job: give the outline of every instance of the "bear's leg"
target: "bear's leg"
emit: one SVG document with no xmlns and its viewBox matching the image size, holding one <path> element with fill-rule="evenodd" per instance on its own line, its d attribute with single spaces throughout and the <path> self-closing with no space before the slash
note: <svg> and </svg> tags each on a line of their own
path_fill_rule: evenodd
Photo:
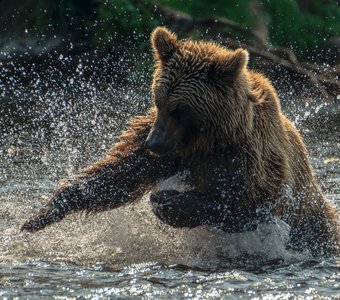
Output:
<svg viewBox="0 0 340 300">
<path fill-rule="evenodd" d="M 235 204 L 236 201 L 231 201 L 234 203 L 226 203 L 220 199 L 213 201 L 208 196 L 195 191 L 180 192 L 173 190 L 163 190 L 150 195 L 150 199 L 153 211 L 158 218 L 163 222 L 173 227 L 187 227 L 191 228 L 203 225 L 209 225 L 227 232 L 243 232 L 241 231 L 256 229 L 248 226 L 254 221 L 254 216 L 251 216 L 247 210 L 239 205 Z M 266 221 L 262 220 L 258 223 Z"/>
<path fill-rule="evenodd" d="M 339 220 L 336 219 L 336 213 L 335 209 L 326 203 L 325 207 L 317 215 L 300 217 L 300 219 L 291 226 L 289 248 L 300 251 L 309 250 L 314 257 L 328 255 L 339 255 L 340 251 L 340 245 Z"/>
<path fill-rule="evenodd" d="M 26 230 L 32 232 L 42 229 L 51 223 L 58 222 L 63 219 L 68 212 L 74 209 L 72 201 L 76 202 L 80 194 L 79 185 L 71 183 L 56 191 L 50 200 L 46 205 L 42 207 L 36 215 L 32 217 L 22 225 L 21 230 Z"/>
<path fill-rule="evenodd" d="M 39 230 L 52 223 L 60 221 L 69 213 L 83 210 L 90 211 L 98 211 L 116 208 L 126 203 L 131 202 L 139 198 L 159 179 L 172 176 L 174 164 L 160 158 L 152 155 L 144 148 L 137 148 L 129 154 L 112 160 L 102 161 L 93 165 L 74 179 L 69 181 L 56 190 L 48 203 L 34 216 L 26 222 L 24 224 L 21 229 L 33 232 Z"/>
</svg>

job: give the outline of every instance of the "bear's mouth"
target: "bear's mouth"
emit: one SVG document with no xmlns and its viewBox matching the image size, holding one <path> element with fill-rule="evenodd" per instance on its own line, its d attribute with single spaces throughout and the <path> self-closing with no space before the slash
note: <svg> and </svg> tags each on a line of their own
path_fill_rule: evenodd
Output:
<svg viewBox="0 0 340 300">
<path fill-rule="evenodd" d="M 167 144 L 161 144 L 163 145 L 158 144 L 154 145 L 150 143 L 148 144 L 147 140 L 146 142 L 146 145 L 149 151 L 154 154 L 161 156 L 164 156 L 172 152 L 173 152 L 176 147 L 175 143 L 171 144 L 165 143 Z"/>
</svg>

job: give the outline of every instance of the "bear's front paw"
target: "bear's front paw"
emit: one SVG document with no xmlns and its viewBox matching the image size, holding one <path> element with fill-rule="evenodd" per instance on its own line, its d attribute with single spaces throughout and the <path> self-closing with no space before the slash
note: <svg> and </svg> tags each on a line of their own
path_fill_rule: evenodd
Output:
<svg viewBox="0 0 340 300">
<path fill-rule="evenodd" d="M 152 204 L 159 204 L 163 202 L 166 202 L 175 196 L 179 195 L 181 193 L 176 190 L 164 190 L 153 193 L 150 196 L 150 200 Z"/>
<path fill-rule="evenodd" d="M 22 225 L 21 230 L 22 231 L 34 232 L 44 228 L 45 227 L 50 224 L 55 222 L 59 222 L 63 218 L 65 214 L 61 212 L 56 208 L 52 209 L 48 209 L 50 210 L 42 209 L 39 214 L 32 218 L 27 221 Z"/>
<path fill-rule="evenodd" d="M 163 222 L 173 227 L 195 227 L 200 225 L 200 220 L 197 216 L 197 212 L 195 212 L 195 206 L 193 205 L 190 193 L 186 192 L 185 193 L 181 193 L 175 190 L 164 190 L 151 195 L 150 198 L 152 209 L 156 216 Z"/>
<path fill-rule="evenodd" d="M 21 230 L 22 231 L 34 232 L 45 227 L 45 223 L 43 219 L 37 218 L 33 218 L 27 221 L 22 225 Z"/>
</svg>

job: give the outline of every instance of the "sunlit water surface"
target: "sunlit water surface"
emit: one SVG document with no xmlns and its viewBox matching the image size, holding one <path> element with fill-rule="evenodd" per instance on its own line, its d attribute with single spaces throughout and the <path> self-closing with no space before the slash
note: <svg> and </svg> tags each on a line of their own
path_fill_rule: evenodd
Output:
<svg viewBox="0 0 340 300">
<path fill-rule="evenodd" d="M 152 215 L 147 196 L 136 204 L 91 216 L 74 215 L 37 233 L 32 234 L 19 232 L 20 225 L 43 204 L 60 179 L 69 176 L 102 156 L 115 141 L 115 136 L 131 116 L 145 112 L 149 104 L 148 78 L 137 76 L 121 88 L 115 81 L 103 86 L 95 81 L 82 79 L 78 72 L 77 78 L 59 79 L 58 83 L 51 81 L 51 86 L 44 87 L 38 76 L 30 85 L 22 85 L 16 80 L 4 89 L 1 107 L 0 182 L 0 298 L 9 299 L 14 297 L 41 299 L 76 297 L 83 299 L 117 298 L 194 299 L 219 298 L 234 299 L 294 299 L 335 299 L 340 297 L 340 266 L 338 257 L 313 259 L 306 253 L 295 253 L 284 248 L 289 230 L 286 224 L 277 220 L 276 224 L 262 226 L 255 232 L 228 235 L 205 228 L 185 229 L 173 229 L 161 223 Z M 336 203 L 340 203 L 340 143 L 339 128 L 331 125 L 318 131 L 301 125 L 305 115 L 313 115 L 314 111 L 310 108 L 289 106 L 288 112 L 303 133 L 309 149 L 313 166 L 327 197 Z M 171 186 L 177 182 L 165 182 Z"/>
</svg>

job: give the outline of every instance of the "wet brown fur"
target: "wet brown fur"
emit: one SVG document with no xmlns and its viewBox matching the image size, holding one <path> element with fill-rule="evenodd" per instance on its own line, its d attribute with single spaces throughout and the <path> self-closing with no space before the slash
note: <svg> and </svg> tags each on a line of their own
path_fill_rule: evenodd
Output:
<svg viewBox="0 0 340 300">
<path fill-rule="evenodd" d="M 55 204 L 62 199 L 75 199 L 69 201 L 67 208 L 60 219 L 69 212 L 81 210 L 100 210 L 113 208 L 138 199 L 155 185 L 157 181 L 175 174 L 178 170 L 187 169 L 191 171 L 190 183 L 200 192 L 210 194 L 212 198 L 218 197 L 219 186 L 218 179 L 214 180 L 214 171 L 222 177 L 230 177 L 241 166 L 233 163 L 235 157 L 242 159 L 242 173 L 244 192 L 240 192 L 242 199 L 237 200 L 238 212 L 243 210 L 246 216 L 266 202 L 271 202 L 273 213 L 282 217 L 292 227 L 292 239 L 303 244 L 314 252 L 321 248 L 330 253 L 339 252 L 339 215 L 335 208 L 324 198 L 312 172 L 305 146 L 299 134 L 290 121 L 283 115 L 277 95 L 271 83 L 262 75 L 247 69 L 248 53 L 241 49 L 232 51 L 212 43 L 195 42 L 188 40 L 179 41 L 175 35 L 164 28 L 156 28 L 152 35 L 152 43 L 155 54 L 156 64 L 152 86 L 154 106 L 147 115 L 134 118 L 128 125 L 126 130 L 105 158 L 84 170 L 80 175 L 64 184 L 55 193 L 51 200 L 37 216 L 26 222 L 23 228 L 31 231 L 38 230 L 55 221 L 50 215 L 56 214 Z M 169 114 L 180 105 L 188 105 L 199 128 L 192 142 L 184 147 L 179 144 L 171 153 L 161 156 L 153 155 L 146 149 L 145 141 L 157 117 Z M 103 199 L 94 200 L 94 195 L 100 195 Z M 97 183 L 91 188 L 86 189 L 92 182 Z"/>
</svg>

